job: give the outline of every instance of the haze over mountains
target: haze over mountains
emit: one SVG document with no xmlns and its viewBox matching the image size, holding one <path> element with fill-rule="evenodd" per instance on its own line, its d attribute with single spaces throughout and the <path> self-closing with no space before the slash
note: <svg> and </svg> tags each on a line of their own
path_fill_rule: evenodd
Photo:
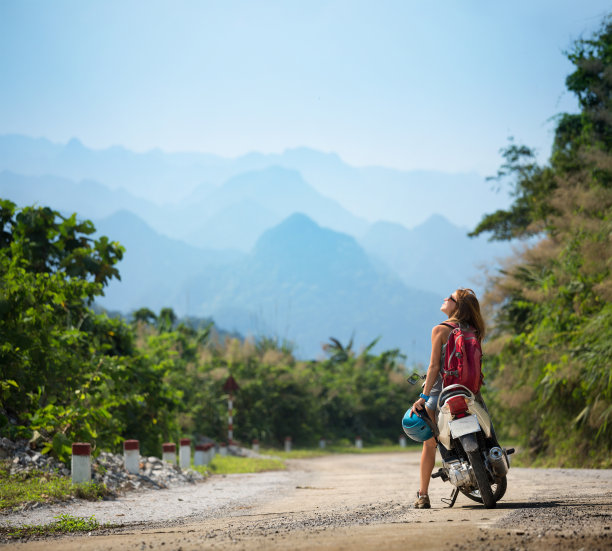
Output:
<svg viewBox="0 0 612 551">
<path fill-rule="evenodd" d="M 505 207 L 504 197 L 489 197 L 489 186 L 476 175 L 450 175 L 438 173 L 409 173 L 379 168 L 357 168 L 346 165 L 337 156 L 304 149 L 289 150 L 280 155 L 253 154 L 232 160 L 203 154 L 150 152 L 136 153 L 117 147 L 101 151 L 90 150 L 74 139 L 64 146 L 22 136 L 0 136 L 0 196 L 23 206 L 36 203 L 94 220 L 99 232 L 125 245 L 126 254 L 119 267 L 123 281 L 111 283 L 100 305 L 127 313 L 144 305 L 155 310 L 170 305 L 180 315 L 212 316 L 221 327 L 247 334 L 274 336 L 295 341 L 299 357 L 320 356 L 322 343 L 332 336 L 347 341 L 353 334 L 358 348 L 381 336 L 379 348 L 398 347 L 412 360 L 427 361 L 431 325 L 441 320 L 440 300 L 458 286 L 473 285 L 481 264 L 494 265 L 495 259 L 508 253 L 510 247 L 467 238 L 468 227 L 459 227 L 450 220 L 480 218 L 484 201 L 492 208 Z"/>
</svg>

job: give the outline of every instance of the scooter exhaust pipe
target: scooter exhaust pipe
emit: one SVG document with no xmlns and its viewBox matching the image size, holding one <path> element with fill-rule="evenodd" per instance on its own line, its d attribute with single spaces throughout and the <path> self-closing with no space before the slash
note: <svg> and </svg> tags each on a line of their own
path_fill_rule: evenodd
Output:
<svg viewBox="0 0 612 551">
<path fill-rule="evenodd" d="M 509 469 L 508 463 L 506 458 L 501 448 L 495 447 L 490 450 L 489 455 L 489 462 L 491 469 L 496 476 L 501 477 L 506 475 Z"/>
</svg>

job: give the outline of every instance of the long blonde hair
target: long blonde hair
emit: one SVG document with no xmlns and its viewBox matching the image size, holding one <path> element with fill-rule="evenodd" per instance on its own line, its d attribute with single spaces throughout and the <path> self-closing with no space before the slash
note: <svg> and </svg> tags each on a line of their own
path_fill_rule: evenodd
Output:
<svg viewBox="0 0 612 551">
<path fill-rule="evenodd" d="M 460 288 L 455 291 L 456 303 L 454 310 L 449 318 L 449 321 L 469 325 L 475 329 L 479 342 L 483 341 L 485 334 L 485 324 L 481 314 L 479 302 L 474 291 L 471 289 Z"/>
</svg>

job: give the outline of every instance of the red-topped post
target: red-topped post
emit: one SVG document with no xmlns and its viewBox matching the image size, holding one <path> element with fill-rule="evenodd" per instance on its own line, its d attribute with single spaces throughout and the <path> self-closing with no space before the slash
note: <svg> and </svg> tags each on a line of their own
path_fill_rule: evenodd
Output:
<svg viewBox="0 0 612 551">
<path fill-rule="evenodd" d="M 191 439 L 187 438 L 180 439 L 179 460 L 180 467 L 183 469 L 191 467 Z"/>
<path fill-rule="evenodd" d="M 87 483 L 91 481 L 91 444 L 87 443 L 72 443 L 72 458 L 71 462 L 72 480 L 73 484 L 82 483 Z"/>
<path fill-rule="evenodd" d="M 205 461 L 206 453 L 207 449 L 205 444 L 199 444 L 195 446 L 194 457 L 194 466 L 201 466 L 205 465 Z"/>
<path fill-rule="evenodd" d="M 163 443 L 162 446 L 162 460 L 172 464 L 176 464 L 176 443 Z"/>
<path fill-rule="evenodd" d="M 205 445 L 205 464 L 208 464 L 214 458 L 215 454 L 215 444 L 211 443 L 209 443 Z"/>
<path fill-rule="evenodd" d="M 125 440 L 123 445 L 124 453 L 124 464 L 125 468 L 129 473 L 134 474 L 138 474 L 139 470 L 140 463 L 139 444 L 138 440 L 130 439 L 132 440 Z"/>
</svg>

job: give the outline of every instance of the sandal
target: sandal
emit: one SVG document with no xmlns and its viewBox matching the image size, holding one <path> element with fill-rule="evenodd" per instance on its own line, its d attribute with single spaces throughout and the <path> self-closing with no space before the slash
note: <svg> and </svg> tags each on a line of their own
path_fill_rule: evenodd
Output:
<svg viewBox="0 0 612 551">
<path fill-rule="evenodd" d="M 416 497 L 417 497 L 416 501 L 414 503 L 414 508 L 419 509 L 427 509 L 431 508 L 429 497 L 427 494 L 420 494 L 420 491 L 417 491 Z"/>
</svg>

